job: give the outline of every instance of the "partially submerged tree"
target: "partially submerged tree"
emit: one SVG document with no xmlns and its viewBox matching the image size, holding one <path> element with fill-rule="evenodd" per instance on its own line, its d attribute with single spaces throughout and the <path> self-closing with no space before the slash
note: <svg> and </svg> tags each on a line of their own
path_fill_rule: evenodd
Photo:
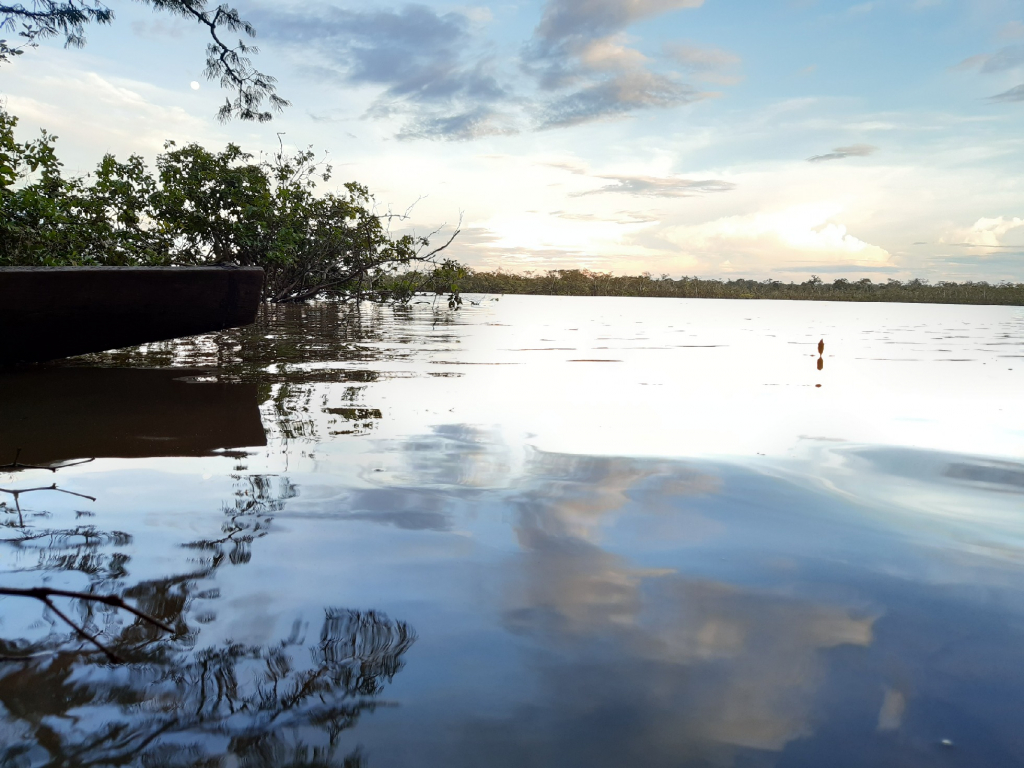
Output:
<svg viewBox="0 0 1024 768">
<path fill-rule="evenodd" d="M 157 175 L 152 175 L 141 158 L 133 154 L 124 163 L 106 154 L 91 177 L 65 178 L 55 151 L 55 137 L 45 131 L 34 141 L 18 142 L 13 134 L 17 119 L 0 110 L 0 266 L 123 265 L 223 265 L 260 266 L 266 270 L 266 299 L 277 302 L 299 302 L 325 295 L 333 298 L 408 301 L 418 290 L 448 296 L 449 307 L 459 307 L 459 281 L 465 273 L 460 265 L 442 257 L 459 228 L 440 246 L 431 247 L 431 236 L 392 235 L 391 224 L 408 219 L 408 213 L 379 212 L 368 189 L 357 183 L 347 183 L 340 192 L 317 194 L 317 183 L 331 180 L 331 167 L 318 161 L 310 149 L 290 155 L 283 150 L 259 160 L 232 143 L 217 153 L 194 143 L 180 147 L 169 141 L 157 159 Z"/>
<path fill-rule="evenodd" d="M 221 87 L 233 93 L 219 109 L 218 116 L 222 121 L 232 118 L 265 122 L 271 119 L 273 111 L 279 111 L 290 103 L 276 94 L 276 79 L 254 68 L 251 58 L 259 49 L 239 38 L 236 46 L 226 39 L 227 35 L 240 32 L 251 39 L 257 33 L 251 23 L 240 18 L 238 11 L 224 4 L 210 9 L 204 0 L 139 0 L 155 9 L 193 20 L 209 32 L 212 41 L 207 45 L 204 75 L 211 80 L 219 81 Z M 11 31 L 21 38 L 20 44 L 13 44 L 6 39 L 0 39 L 0 63 L 7 63 L 43 38 L 63 37 L 65 46 L 80 48 L 85 44 L 85 27 L 90 24 L 110 24 L 114 18 L 114 11 L 99 2 L 91 3 L 81 0 L 34 0 L 29 8 L 19 2 L 9 5 L 0 2 L 0 34 Z"/>
</svg>

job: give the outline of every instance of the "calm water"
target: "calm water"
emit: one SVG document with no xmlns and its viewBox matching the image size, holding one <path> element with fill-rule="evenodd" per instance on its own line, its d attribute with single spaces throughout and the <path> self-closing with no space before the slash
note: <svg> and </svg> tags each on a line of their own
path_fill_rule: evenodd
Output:
<svg viewBox="0 0 1024 768">
<path fill-rule="evenodd" d="M 116 593 L 174 627 L 171 635 L 106 606 L 54 598 L 54 604 L 129 663 L 114 666 L 36 599 L 0 597 L 0 755 L 1 766 L 1019 766 L 1024 758 L 1024 312 L 1017 308 L 530 297 L 473 303 L 455 317 L 419 304 L 406 311 L 328 305 L 275 309 L 249 329 L 0 374 L 0 460 L 59 469 L 0 468 L 0 585 Z"/>
</svg>

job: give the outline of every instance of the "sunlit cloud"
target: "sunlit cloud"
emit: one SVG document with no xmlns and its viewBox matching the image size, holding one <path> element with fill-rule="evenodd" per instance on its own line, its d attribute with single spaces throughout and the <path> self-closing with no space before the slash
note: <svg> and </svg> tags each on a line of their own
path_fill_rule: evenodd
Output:
<svg viewBox="0 0 1024 768">
<path fill-rule="evenodd" d="M 726 192 L 735 189 L 735 184 L 726 181 L 710 179 L 700 180 L 672 177 L 628 176 L 606 176 L 596 177 L 614 182 L 600 188 L 578 193 L 577 196 L 607 193 L 618 193 L 649 197 L 664 197 L 668 198 L 691 197 L 708 193 Z"/>
<path fill-rule="evenodd" d="M 952 244 L 995 248 L 1006 247 L 1021 247 L 1024 243 L 1024 218 L 1018 217 L 1000 217 L 980 218 L 970 227 L 966 229 L 954 230 L 941 238 L 941 242 Z M 1010 233 L 1018 234 L 1015 230 L 1020 230 L 1020 242 L 1008 243 L 1005 236 Z"/>
<path fill-rule="evenodd" d="M 845 159 L 851 157 L 863 157 L 868 156 L 876 152 L 878 148 L 872 145 L 864 144 L 853 145 L 834 148 L 831 152 L 814 156 L 808 158 L 808 162 L 819 162 Z"/>
<path fill-rule="evenodd" d="M 728 262 L 732 269 L 763 270 L 766 264 L 789 264 L 795 261 L 818 264 L 825 263 L 874 266 L 886 265 L 891 257 L 887 250 L 864 241 L 849 232 L 844 224 L 835 220 L 841 209 L 831 205 L 812 204 L 771 212 L 725 217 L 700 224 L 668 226 L 662 230 L 661 237 L 673 244 L 681 252 L 718 265 Z"/>
</svg>

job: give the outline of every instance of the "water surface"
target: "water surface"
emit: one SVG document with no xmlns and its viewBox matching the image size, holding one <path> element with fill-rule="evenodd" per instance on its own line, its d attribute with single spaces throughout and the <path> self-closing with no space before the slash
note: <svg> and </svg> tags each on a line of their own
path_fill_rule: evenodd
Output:
<svg viewBox="0 0 1024 768">
<path fill-rule="evenodd" d="M 516 296 L 473 299 L 462 313 L 336 306 L 273 308 L 248 329 L 88 357 L 0 376 L 0 464 L 20 462 L 0 470 L 3 587 L 39 586 L 119 595 L 172 626 L 169 634 L 107 606 L 54 598 L 55 604 L 128 663 L 113 665 L 36 599 L 0 599 L 0 765 L 735 766 L 1007 766 L 1024 764 L 1024 314 L 1016 308 Z"/>
</svg>

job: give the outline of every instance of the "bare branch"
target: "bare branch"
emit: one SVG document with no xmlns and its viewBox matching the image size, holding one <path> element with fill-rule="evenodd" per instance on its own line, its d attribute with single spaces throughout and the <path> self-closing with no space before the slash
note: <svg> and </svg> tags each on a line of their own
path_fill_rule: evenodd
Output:
<svg viewBox="0 0 1024 768">
<path fill-rule="evenodd" d="M 434 249 L 420 258 L 425 261 L 432 259 L 435 256 L 449 247 L 455 239 L 460 234 L 463 218 L 463 214 L 460 212 L 459 222 L 456 226 L 454 232 L 444 244 Z"/>
</svg>

